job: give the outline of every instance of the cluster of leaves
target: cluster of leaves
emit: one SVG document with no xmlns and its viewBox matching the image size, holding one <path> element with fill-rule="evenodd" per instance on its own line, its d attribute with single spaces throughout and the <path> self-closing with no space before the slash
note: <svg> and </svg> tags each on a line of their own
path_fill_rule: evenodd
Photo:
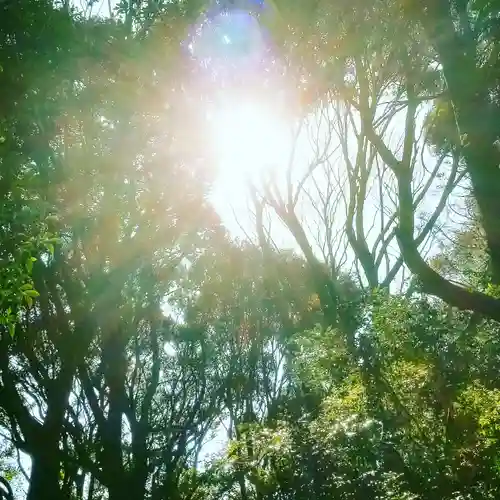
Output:
<svg viewBox="0 0 500 500">
<path fill-rule="evenodd" d="M 313 376 L 306 379 L 308 392 L 295 396 L 294 403 L 301 408 L 292 413 L 289 408 L 277 419 L 249 434 L 255 438 L 251 461 L 248 456 L 248 431 L 230 449 L 227 462 L 234 468 L 245 466 L 249 477 L 267 478 L 262 483 L 253 481 L 255 496 L 263 498 L 360 498 L 364 497 L 404 499 L 433 498 L 494 498 L 499 492 L 498 448 L 500 435 L 499 391 L 496 376 L 499 357 L 496 325 L 485 323 L 472 325 L 470 316 L 451 312 L 446 308 L 421 299 L 415 301 L 378 295 L 372 298 L 373 324 L 363 333 L 376 348 L 379 380 L 365 379 L 360 366 L 344 364 L 344 374 L 335 376 L 343 350 L 326 341 L 320 331 L 308 336 L 308 343 L 313 345 L 298 356 Z M 324 373 L 326 365 L 333 373 L 326 379 L 330 384 L 325 397 L 325 379 L 317 375 Z M 318 407 L 311 407 L 310 391 L 316 391 Z M 320 351 L 322 356 L 311 354 Z"/>
</svg>

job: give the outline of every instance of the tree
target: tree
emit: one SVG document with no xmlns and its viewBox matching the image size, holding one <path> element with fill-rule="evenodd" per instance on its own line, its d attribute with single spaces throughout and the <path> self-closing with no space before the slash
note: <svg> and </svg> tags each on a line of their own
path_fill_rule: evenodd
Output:
<svg viewBox="0 0 500 500">
<path fill-rule="evenodd" d="M 165 148 L 167 112 L 161 113 L 151 107 L 151 97 L 169 99 L 158 88 L 159 71 L 152 72 L 158 61 L 140 38 L 130 38 L 125 25 L 118 20 L 80 19 L 79 15 L 47 4 L 23 5 L 22 27 L 15 25 L 19 13 L 11 4 L 3 5 L 2 21 L 12 30 L 12 52 L 2 64 L 5 73 L 19 85 L 12 85 L 10 102 L 23 108 L 14 112 L 12 138 L 2 146 L 11 148 L 12 170 L 27 186 L 18 194 L 15 178 L 5 178 L 5 199 L 20 199 L 8 221 L 14 233 L 32 234 L 40 213 L 61 239 L 35 254 L 33 277 L 39 298 L 30 309 L 31 301 L 20 309 L 15 338 L 2 334 L 0 404 L 8 417 L 12 439 L 32 460 L 28 498 L 61 498 L 77 484 L 77 495 L 82 495 L 84 475 L 90 471 L 114 499 L 127 491 L 140 498 L 152 471 L 145 469 L 145 448 L 151 437 L 152 404 L 162 378 L 160 349 L 164 340 L 159 313 L 163 298 L 172 286 L 181 260 L 193 258 L 204 232 L 217 225 L 217 219 L 204 200 L 206 178 L 193 176 L 193 158 L 187 167 Z M 147 337 L 144 364 L 152 369 L 151 378 L 143 382 L 131 402 L 125 395 L 130 360 L 128 351 L 139 334 Z M 184 434 L 173 433 L 174 444 L 187 440 L 201 410 L 195 398 L 204 398 L 207 388 L 195 388 L 195 394 L 174 393 L 194 406 L 193 415 L 186 420 Z M 43 79 L 36 73 L 24 74 L 25 69 L 8 66 L 13 54 L 20 54 L 30 62 L 38 64 Z M 125 462 L 123 418 L 128 418 L 132 444 L 132 464 Z M 12 221 L 24 208 L 21 203 L 32 203 L 37 210 L 12 228 Z M 81 429 L 82 400 L 92 413 L 88 428 Z M 68 412 L 68 404 L 75 396 L 77 407 Z M 183 189 L 168 190 L 168 185 L 183 185 Z M 85 448 L 84 434 L 90 439 L 91 448 Z M 161 25 L 154 34 L 161 43 Z M 39 53 L 46 40 L 50 50 Z"/>
<path fill-rule="evenodd" d="M 366 385 L 359 365 L 343 361 L 345 351 L 328 332 L 302 334 L 295 340 L 302 345 L 294 376 L 309 380 L 313 389 L 323 396 L 316 411 L 305 413 L 298 420 L 295 414 L 284 411 L 266 424 L 246 427 L 244 436 L 229 447 L 227 461 L 236 470 L 243 467 L 256 490 L 262 489 L 272 498 L 327 498 L 334 495 L 340 498 L 382 497 L 398 498 L 492 498 L 498 493 L 499 481 L 495 441 L 499 435 L 490 426 L 498 416 L 496 410 L 498 391 L 494 373 L 487 367 L 498 356 L 479 339 L 496 334 L 496 328 L 485 323 L 477 329 L 471 325 L 469 315 L 462 313 L 454 314 L 423 299 L 411 300 L 379 294 L 372 301 L 373 320 L 364 332 L 374 347 L 373 352 L 379 360 L 386 385 L 381 387 L 374 378 Z M 250 457 L 243 447 L 248 434 L 260 445 Z M 477 431 L 484 424 L 490 431 Z"/>
<path fill-rule="evenodd" d="M 499 137 L 498 122 L 499 111 L 498 102 L 498 56 L 496 46 L 498 42 L 497 18 L 498 6 L 495 2 L 442 1 L 425 3 L 417 7 L 410 4 L 409 11 L 410 15 L 417 15 L 438 57 L 446 82 L 449 100 L 452 105 L 459 135 L 464 139 L 462 153 L 465 159 L 474 194 L 481 212 L 481 220 L 486 234 L 491 262 L 491 271 L 493 283 L 497 283 L 500 258 L 498 225 L 492 216 L 498 208 L 495 204 L 496 196 L 500 185 L 498 175 L 499 153 L 496 143 Z"/>
<path fill-rule="evenodd" d="M 423 8 L 396 2 L 357 3 L 330 5 L 319 1 L 313 8 L 298 3 L 293 9 L 295 13 L 307 11 L 304 21 L 290 28 L 284 22 L 278 36 L 284 40 L 284 53 L 310 87 L 309 110 L 317 107 L 319 101 L 335 102 L 348 108 L 351 118 L 343 128 L 344 142 L 350 127 L 359 144 L 358 153 L 346 155 L 351 148 L 344 147 L 344 161 L 348 163 L 353 196 L 347 206 L 347 220 L 356 221 L 356 230 L 348 223 L 346 233 L 370 282 L 378 283 L 374 265 L 381 260 L 372 255 L 362 234 L 358 208 L 368 192 L 367 183 L 373 162 L 380 164 L 377 177 L 382 179 L 386 168 L 395 181 L 396 207 L 397 227 L 389 231 L 389 241 L 396 237 L 406 266 L 418 277 L 424 290 L 462 309 L 472 309 L 498 319 L 498 302 L 491 296 L 457 286 L 445 279 L 428 266 L 419 249 L 436 222 L 456 184 L 467 173 L 474 192 L 484 193 L 481 212 L 496 213 L 493 207 L 485 207 L 493 201 L 494 182 L 489 182 L 487 187 L 481 179 L 489 178 L 471 166 L 481 154 L 488 152 L 488 162 L 478 162 L 496 169 L 498 151 L 493 152 L 496 135 L 495 126 L 489 127 L 488 135 L 481 132 L 475 140 L 477 147 L 466 142 L 435 161 L 435 175 L 448 175 L 449 181 L 442 186 L 442 196 L 421 235 L 415 233 L 418 204 L 421 200 L 415 166 L 426 167 L 418 156 L 419 150 L 426 151 L 432 135 L 422 138 L 417 115 L 425 109 L 425 105 L 437 98 L 454 106 L 444 62 L 439 51 L 422 36 L 420 25 L 411 21 L 413 13 L 423 24 L 432 43 L 432 33 L 439 34 L 438 3 L 442 22 L 448 23 L 446 43 L 452 55 L 466 42 L 460 39 L 471 35 L 470 25 L 462 26 L 463 37 L 457 32 L 450 33 L 456 13 L 464 12 L 459 21 L 470 23 L 477 18 L 476 51 L 468 44 L 469 66 L 454 59 L 455 69 L 470 66 L 470 71 L 459 71 L 463 79 L 469 74 L 480 74 L 483 66 L 487 75 L 496 58 L 490 27 L 495 22 L 490 3 L 482 6 L 480 15 L 477 4 L 450 10 L 445 8 L 455 3 L 443 1 Z M 490 116 L 496 108 L 494 77 L 491 81 L 478 76 L 473 86 L 455 82 L 455 86 L 484 97 L 484 116 Z M 405 122 L 405 131 L 399 147 L 390 137 L 394 130 L 389 124 L 394 117 Z M 489 248 L 494 252 L 495 225 L 487 216 L 483 223 Z M 475 99 L 469 95 L 463 104 L 477 119 Z M 469 138 L 461 125 L 453 137 Z M 451 172 L 443 173 L 450 152 L 452 164 Z M 314 58 L 304 58 L 302 51 L 313 50 Z M 480 54 L 477 65 L 471 58 L 474 53 Z M 318 156 L 319 164 L 325 163 L 330 158 Z M 295 195 L 288 203 L 288 207 L 296 205 Z M 475 127 L 475 134 L 482 128 Z"/>
</svg>

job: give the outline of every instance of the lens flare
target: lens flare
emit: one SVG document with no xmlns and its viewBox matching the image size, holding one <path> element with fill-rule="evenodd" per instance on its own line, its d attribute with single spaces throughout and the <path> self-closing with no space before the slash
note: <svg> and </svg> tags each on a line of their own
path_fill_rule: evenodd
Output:
<svg viewBox="0 0 500 500">
<path fill-rule="evenodd" d="M 264 106 L 264 102 L 229 100 L 217 107 L 209 119 L 211 139 L 222 175 L 243 180 L 261 175 L 264 170 L 278 168 L 282 162 L 286 160 L 289 149 L 289 129 L 286 122 L 268 106 Z"/>
</svg>

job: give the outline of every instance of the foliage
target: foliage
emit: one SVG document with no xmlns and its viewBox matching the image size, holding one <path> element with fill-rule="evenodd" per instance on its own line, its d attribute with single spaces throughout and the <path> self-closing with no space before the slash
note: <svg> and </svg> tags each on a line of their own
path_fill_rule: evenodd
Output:
<svg viewBox="0 0 500 500">
<path fill-rule="evenodd" d="M 449 500 L 498 498 L 500 491 L 499 285 L 500 281 L 499 128 L 498 2 L 494 0 L 256 2 L 138 1 L 72 3 L 31 0 L 20 2 L 0 1 L 0 437 L 1 497 L 12 492 L 28 499 L 237 500 L 340 499 Z M 284 184 L 279 186 L 272 175 L 250 189 L 256 236 L 237 241 L 223 226 L 209 198 L 216 174 L 202 110 L 234 85 L 286 97 L 289 116 L 308 132 L 313 159 L 284 159 Z M 217 75 L 213 60 L 197 60 L 190 44 L 203 26 L 245 11 L 266 31 L 266 75 L 259 84 L 245 81 L 249 71 Z M 296 245 L 289 251 L 276 245 L 268 223 L 279 221 Z M 461 204 L 468 216 L 450 220 Z M 271 72 L 279 88 L 271 89 Z"/>
</svg>

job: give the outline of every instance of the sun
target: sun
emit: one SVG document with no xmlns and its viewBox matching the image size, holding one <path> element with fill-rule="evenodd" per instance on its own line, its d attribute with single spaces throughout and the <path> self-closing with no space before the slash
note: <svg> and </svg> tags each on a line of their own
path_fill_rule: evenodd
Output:
<svg viewBox="0 0 500 500">
<path fill-rule="evenodd" d="M 290 149 L 290 128 L 282 115 L 271 106 L 259 101 L 233 99 L 226 101 L 211 112 L 209 123 L 210 137 L 220 175 L 230 182 L 255 181 L 268 171 L 282 168 L 287 162 Z"/>
</svg>

